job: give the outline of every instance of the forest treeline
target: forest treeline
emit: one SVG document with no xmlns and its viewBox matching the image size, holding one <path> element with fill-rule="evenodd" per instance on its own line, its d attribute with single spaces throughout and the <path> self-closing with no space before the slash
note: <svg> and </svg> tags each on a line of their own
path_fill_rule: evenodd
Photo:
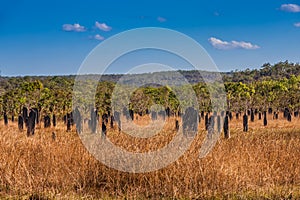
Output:
<svg viewBox="0 0 300 200">
<path fill-rule="evenodd" d="M 248 109 L 256 109 L 261 112 L 271 108 L 275 111 L 281 111 L 287 108 L 292 111 L 299 111 L 300 105 L 300 65 L 286 61 L 273 64 L 264 64 L 261 69 L 237 71 L 222 73 L 222 76 L 227 96 L 227 109 L 236 112 L 242 112 Z M 73 86 L 75 79 L 74 75 L 68 76 L 35 76 L 13 77 L 0 77 L 0 113 L 6 113 L 12 116 L 16 116 L 21 113 L 23 107 L 33 107 L 39 109 L 40 113 L 45 114 L 56 113 L 57 116 L 62 116 L 71 111 L 72 107 Z M 182 74 L 192 86 L 198 99 L 199 107 L 199 111 L 211 111 L 210 90 L 220 90 L 219 84 L 223 84 L 219 82 L 213 83 L 208 85 L 203 82 L 202 75 L 207 80 L 214 80 L 218 75 L 218 73 L 212 72 L 181 71 L 175 72 L 160 72 L 130 75 L 133 80 L 146 80 L 154 77 L 158 80 L 165 79 L 170 82 L 175 81 L 178 73 Z M 180 105 L 174 93 L 170 87 L 166 86 L 161 86 L 157 83 L 155 84 L 149 84 L 134 91 L 130 98 L 130 102 L 129 106 L 134 112 L 142 114 L 146 112 L 152 105 L 157 104 L 170 108 L 173 113 L 180 111 Z M 112 95 L 115 86 L 123 75 L 102 75 L 96 91 L 96 99 L 95 106 L 102 114 L 110 111 Z M 92 79 L 97 75 L 87 75 Z"/>
</svg>

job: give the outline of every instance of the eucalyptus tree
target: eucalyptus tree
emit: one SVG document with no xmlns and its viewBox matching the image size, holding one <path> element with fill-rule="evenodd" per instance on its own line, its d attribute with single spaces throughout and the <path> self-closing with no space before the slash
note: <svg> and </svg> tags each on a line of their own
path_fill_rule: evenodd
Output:
<svg viewBox="0 0 300 200">
<path fill-rule="evenodd" d="M 142 115 L 146 114 L 146 110 L 151 106 L 151 97 L 145 93 L 143 88 L 138 88 L 140 89 L 135 90 L 131 96 L 130 99 L 131 104 L 132 102 L 132 108 L 135 113 L 140 113 L 138 114 Z"/>
<path fill-rule="evenodd" d="M 264 80 L 266 81 L 257 82 L 255 85 L 257 92 L 257 96 L 256 94 L 255 100 L 256 105 L 260 105 L 260 110 L 265 111 L 269 108 L 278 109 L 283 106 L 286 105 L 286 101 L 285 96 L 287 94 L 288 90 L 287 85 L 285 80 L 278 81 L 270 80 Z"/>
<path fill-rule="evenodd" d="M 26 102 L 25 103 L 27 107 L 37 107 L 41 94 L 42 88 L 43 90 L 43 85 L 41 81 L 37 80 L 33 81 L 26 81 L 22 83 L 21 88 L 21 92 L 24 97 Z"/>
<path fill-rule="evenodd" d="M 288 82 L 288 95 L 286 97 L 288 103 L 287 108 L 288 106 L 291 110 L 295 110 L 298 105 L 299 107 L 300 95 L 300 76 L 296 77 L 295 75 L 291 75 L 287 82 Z"/>
<path fill-rule="evenodd" d="M 234 107 L 235 112 L 239 112 L 248 110 L 249 108 L 253 103 L 254 96 L 256 92 L 254 87 L 252 85 L 248 84 L 249 85 L 239 82 L 237 83 L 228 83 L 226 87 L 228 102 L 229 100 L 229 105 L 231 108 Z"/>
<path fill-rule="evenodd" d="M 56 76 L 51 78 L 46 82 L 45 83 L 45 87 L 49 89 L 50 90 L 45 90 L 44 97 L 46 97 L 46 102 L 44 103 L 48 104 L 47 107 L 47 111 L 55 112 L 58 116 L 63 116 L 72 111 L 72 94 L 74 82 L 74 80 L 70 78 L 66 77 L 58 77 Z"/>
<path fill-rule="evenodd" d="M 197 96 L 197 100 L 199 105 L 199 110 L 202 111 L 209 111 L 210 103 L 210 94 L 208 89 L 205 83 L 199 83 L 195 85 L 194 84 L 193 88 Z"/>
<path fill-rule="evenodd" d="M 96 90 L 95 99 L 96 102 L 95 103 L 97 108 L 99 112 L 99 114 L 102 114 L 110 112 L 111 110 L 112 94 L 114 90 L 115 84 L 111 82 L 104 81 L 100 81 L 98 85 Z"/>
</svg>

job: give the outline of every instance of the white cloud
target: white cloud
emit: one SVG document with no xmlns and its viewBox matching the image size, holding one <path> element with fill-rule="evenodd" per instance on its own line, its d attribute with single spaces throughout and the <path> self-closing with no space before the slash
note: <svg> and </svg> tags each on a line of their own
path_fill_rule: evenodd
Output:
<svg viewBox="0 0 300 200">
<path fill-rule="evenodd" d="M 300 6 L 296 4 L 282 4 L 280 8 L 282 11 L 291 12 L 300 12 Z"/>
<path fill-rule="evenodd" d="M 157 20 L 162 23 L 167 21 L 167 19 L 163 17 L 159 17 L 161 16 L 157 17 Z"/>
<path fill-rule="evenodd" d="M 208 39 L 210 40 L 209 41 L 212 45 L 214 47 L 218 49 L 231 49 L 232 47 L 233 46 L 229 43 L 225 41 L 223 41 L 219 39 L 212 37 Z"/>
<path fill-rule="evenodd" d="M 95 26 L 99 29 L 103 31 L 109 31 L 113 28 L 104 23 L 99 23 L 97 20 L 95 23 Z"/>
<path fill-rule="evenodd" d="M 70 24 L 64 24 L 62 27 L 64 31 L 65 31 L 72 32 L 70 31 L 78 32 L 82 32 L 86 31 L 85 27 L 80 25 L 81 24 L 75 23 L 74 25 Z"/>
<path fill-rule="evenodd" d="M 246 42 L 242 41 L 238 42 L 239 41 L 233 41 L 231 42 L 234 48 L 240 48 L 252 50 L 250 49 L 256 49 L 261 48 L 257 45 L 251 44 L 250 42 Z"/>
<path fill-rule="evenodd" d="M 296 23 L 293 25 L 296 27 L 300 27 L 300 22 Z"/>
<path fill-rule="evenodd" d="M 101 41 L 105 39 L 104 37 L 98 34 L 97 33 L 94 37 L 94 39 L 99 40 Z"/>
<path fill-rule="evenodd" d="M 214 48 L 223 50 L 236 49 L 238 48 L 243 49 L 252 50 L 260 48 L 258 45 L 255 45 L 249 42 L 239 41 L 230 41 L 232 42 L 223 41 L 219 39 L 212 37 L 208 39 L 210 40 L 209 41 Z"/>
</svg>

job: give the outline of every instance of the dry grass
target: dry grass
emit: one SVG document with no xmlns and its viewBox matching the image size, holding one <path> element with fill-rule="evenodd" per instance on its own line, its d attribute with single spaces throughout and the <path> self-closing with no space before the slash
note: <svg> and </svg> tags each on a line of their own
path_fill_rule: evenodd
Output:
<svg viewBox="0 0 300 200">
<path fill-rule="evenodd" d="M 163 169 L 153 172 L 141 174 L 133 174 L 116 171 L 105 166 L 93 158 L 84 147 L 75 132 L 66 132 L 63 124 L 59 124 L 57 128 L 44 129 L 37 128 L 35 136 L 28 138 L 25 133 L 17 131 L 17 124 L 10 124 L 6 128 L 1 121 L 0 134 L 0 197 L 5 198 L 57 199 L 102 198 L 108 199 L 139 198 L 150 198 L 154 199 L 163 198 L 169 199 L 176 198 L 211 198 L 234 199 L 282 199 L 291 198 L 296 199 L 300 198 L 300 119 L 294 119 L 292 123 L 281 120 L 277 121 L 269 120 L 268 128 L 262 127 L 262 121 L 250 122 L 250 130 L 247 134 L 242 132 L 242 123 L 234 119 L 231 123 L 231 139 L 225 140 L 222 136 L 211 153 L 205 159 L 198 159 L 199 152 L 205 132 L 202 128 L 188 151 L 176 162 Z M 116 144 L 133 151 L 152 151 L 167 144 L 174 133 L 174 118 L 171 124 L 166 124 L 163 132 L 148 140 L 132 138 L 124 134 L 119 134 L 117 130 L 108 130 L 108 137 Z M 54 130 L 57 136 L 54 142 L 50 136 Z M 149 124 L 149 121 L 145 119 L 138 122 L 142 124 Z"/>
</svg>

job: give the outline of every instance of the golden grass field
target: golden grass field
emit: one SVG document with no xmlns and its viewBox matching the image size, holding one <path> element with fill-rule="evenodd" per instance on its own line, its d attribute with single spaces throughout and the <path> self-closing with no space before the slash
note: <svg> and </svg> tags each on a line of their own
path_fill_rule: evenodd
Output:
<svg viewBox="0 0 300 200">
<path fill-rule="evenodd" d="M 300 119 L 293 118 L 293 122 L 288 122 L 282 119 L 278 120 L 269 119 L 267 127 L 263 127 L 262 120 L 249 123 L 249 133 L 242 132 L 242 121 L 234 119 L 230 122 L 231 138 L 227 140 L 222 135 L 213 150 L 207 157 L 199 160 L 199 150 L 206 134 L 203 129 L 204 125 L 203 120 L 200 125 L 200 130 L 189 150 L 179 160 L 165 168 L 154 172 L 139 174 L 133 174 L 118 171 L 105 166 L 92 157 L 85 148 L 76 132 L 74 126 L 72 132 L 67 132 L 64 123 L 59 123 L 57 127 L 45 129 L 37 127 L 35 135 L 28 138 L 25 131 L 18 131 L 16 123 L 10 123 L 6 128 L 2 120 L 0 126 L 0 198 L 25 199 L 147 199 L 281 199 L 300 199 Z M 169 119 L 170 123 L 166 124 L 163 131 L 150 139 L 136 139 L 123 134 L 119 134 L 117 130 L 108 129 L 107 137 L 116 144 L 131 151 L 152 151 L 167 144 L 174 133 L 174 119 Z M 141 125 L 149 123 L 148 119 L 140 119 L 137 123 Z M 56 132 L 56 140 L 52 140 L 52 132 Z"/>
</svg>

